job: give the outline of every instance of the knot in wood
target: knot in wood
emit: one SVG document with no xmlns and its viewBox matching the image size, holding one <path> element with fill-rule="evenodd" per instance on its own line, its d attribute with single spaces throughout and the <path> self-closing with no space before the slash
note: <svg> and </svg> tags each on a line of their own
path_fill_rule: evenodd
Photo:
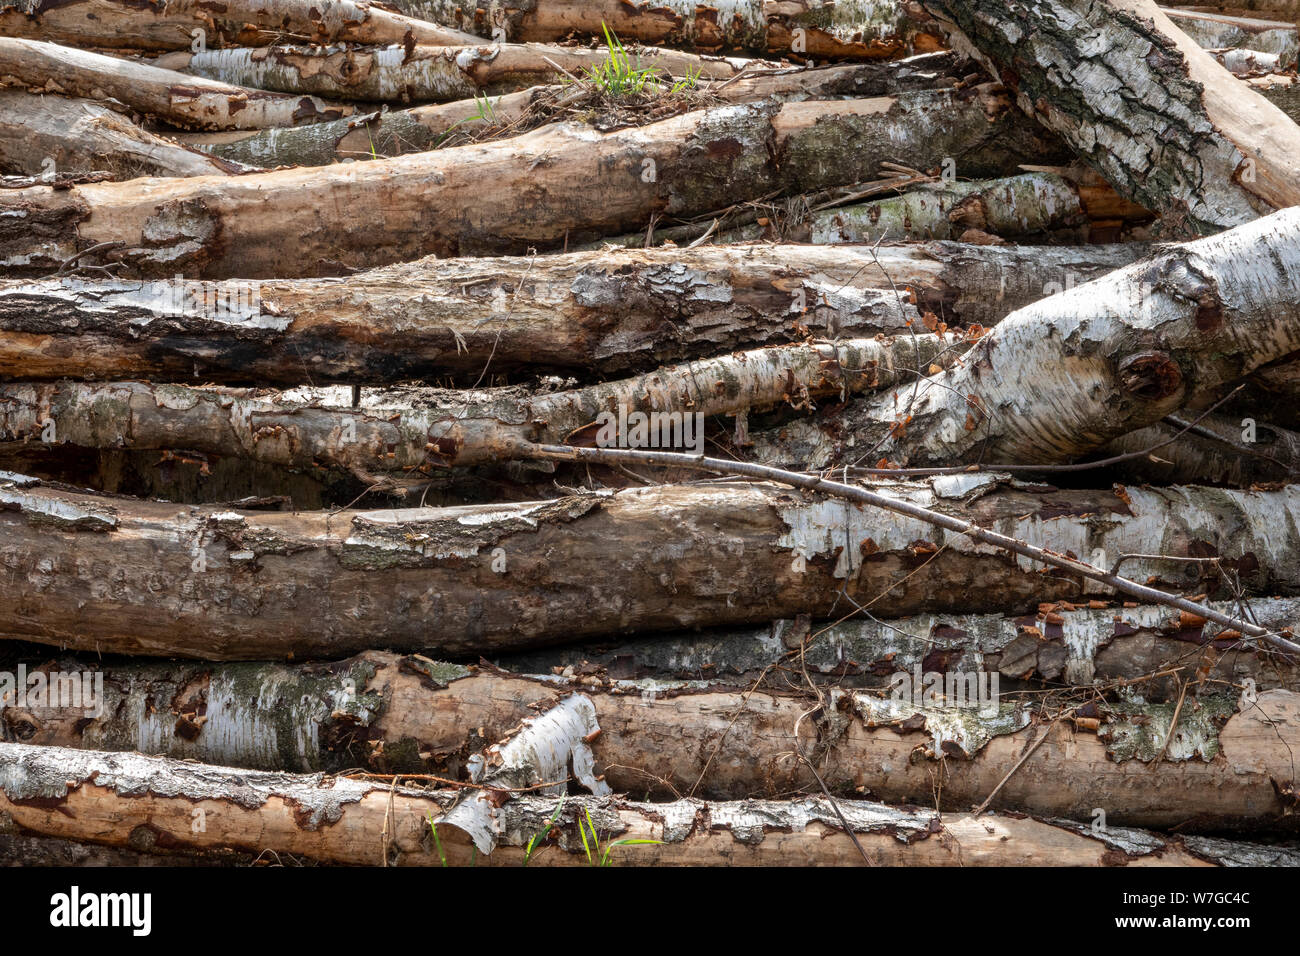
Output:
<svg viewBox="0 0 1300 956">
<path fill-rule="evenodd" d="M 1120 362 L 1119 369 L 1120 386 L 1125 393 L 1150 401 L 1155 401 L 1167 398 L 1178 392 L 1182 385 L 1182 375 L 1180 367 L 1168 353 L 1149 351 L 1128 356 Z"/>
</svg>

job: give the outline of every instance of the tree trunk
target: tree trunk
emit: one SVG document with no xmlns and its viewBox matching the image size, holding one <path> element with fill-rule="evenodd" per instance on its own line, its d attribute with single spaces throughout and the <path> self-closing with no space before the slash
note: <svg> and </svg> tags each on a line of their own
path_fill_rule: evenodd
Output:
<svg viewBox="0 0 1300 956">
<path fill-rule="evenodd" d="M 203 44 L 215 47 L 229 42 L 251 45 L 282 40 L 286 34 L 317 43 L 344 42 L 372 44 L 411 42 L 432 45 L 458 45 L 475 41 L 472 36 L 361 1 L 335 0 L 319 5 L 307 0 L 224 0 L 220 5 L 197 0 L 169 0 L 163 4 L 141 3 L 136 0 L 62 0 L 56 4 L 37 0 L 4 0 L 0 13 L 0 35 L 44 40 L 67 45 L 145 51 L 190 49 L 196 41 L 195 31 L 202 31 Z"/>
<path fill-rule="evenodd" d="M 736 484 L 659 487 L 573 496 L 549 502 L 341 513 L 240 512 L 103 498 L 28 485 L 29 479 L 0 488 L 0 564 L 5 568 L 0 635 L 101 652 L 232 660 L 356 654 L 381 640 L 392 649 L 429 649 L 451 657 L 501 654 L 513 649 L 629 633 L 760 623 L 801 614 L 823 617 L 844 614 L 845 600 L 874 601 L 873 614 L 968 613 L 971 607 L 1022 614 L 1044 602 L 1099 594 L 1097 586 L 1060 571 L 1039 570 L 1028 559 L 993 558 L 987 547 L 916 521 L 838 501 L 813 500 L 769 486 Z M 1300 504 L 1290 492 L 1244 492 L 1210 488 L 1120 489 L 1119 493 L 998 488 L 968 504 L 921 487 L 899 486 L 906 499 L 1108 567 L 1121 555 L 1219 556 L 1249 594 L 1295 594 L 1300 589 Z M 1223 577 L 1213 565 L 1144 558 L 1125 562 L 1125 575 L 1176 591 L 1227 596 Z"/>
<path fill-rule="evenodd" d="M 180 176 L 225 175 L 251 170 L 242 163 L 207 154 L 147 132 L 118 113 L 90 100 L 52 95 L 34 95 L 20 90 L 0 90 L 0 168 L 4 173 L 74 177 L 100 171 L 110 172 L 115 179 L 129 180 L 143 176 Z"/>
<path fill-rule="evenodd" d="M 805 434 L 790 446 L 779 431 L 756 436 L 758 458 L 773 462 L 798 460 L 804 468 L 857 460 L 863 447 L 900 465 L 951 464 L 979 459 L 986 465 L 1069 462 L 1126 433 L 1154 423 L 1188 403 L 1300 349 L 1300 210 L 1293 209 L 1190 243 L 1017 311 L 984 336 L 962 364 L 898 394 L 855 401 L 833 423 L 799 425 Z"/>
<path fill-rule="evenodd" d="M 552 86 L 511 92 L 492 99 L 486 108 L 481 99 L 422 106 L 294 128 L 240 133 L 181 133 L 180 141 L 225 158 L 269 167 L 281 165 L 326 165 L 338 161 L 383 158 L 459 144 L 459 138 L 519 132 L 563 108 L 580 105 L 590 99 L 583 89 Z M 770 71 L 714 84 L 702 84 L 700 90 L 723 102 L 740 103 L 775 97 L 785 102 L 846 97 L 875 97 L 955 85 L 961 65 L 951 54 L 941 53 L 899 62 L 888 61 L 792 71 Z"/>
<path fill-rule="evenodd" d="M 84 185 L 58 192 L 35 187 L 0 195 L 0 214 L 22 210 L 22 225 L 0 226 L 0 266 L 12 274 L 41 275 L 58 268 L 72 255 L 106 241 L 126 244 L 95 254 L 143 276 L 291 277 L 338 273 L 426 255 L 513 253 L 641 227 L 653 215 L 688 217 L 778 191 L 794 193 L 875 178 L 882 162 L 904 157 L 919 166 L 939 165 L 944 157 L 963 156 L 962 175 L 1000 175 L 1029 159 L 1051 162 L 1058 149 L 994 87 L 849 101 L 727 106 L 604 134 L 567 123 L 503 141 L 374 162 L 214 179 L 206 177 L 161 183 Z M 942 117 L 942 131 L 929 128 Z"/>
<path fill-rule="evenodd" d="M 859 864 L 862 857 L 843 829 L 845 819 L 871 862 L 877 865 L 1295 865 L 1294 850 L 1191 835 L 1173 836 L 1034 819 L 1021 814 L 940 814 L 928 810 L 902 809 L 860 800 L 720 803 L 685 800 L 655 804 L 583 797 L 555 798 L 519 796 L 500 807 L 496 850 L 480 855 L 463 832 L 438 821 L 452 794 L 340 778 L 241 772 L 239 789 L 224 784 L 211 768 L 156 758 L 0 745 L 5 772 L 1 803 L 19 840 L 42 836 L 143 853 L 262 853 L 357 865 L 523 865 L 588 865 L 577 823 L 591 819 L 605 848 L 620 839 L 656 840 L 658 844 L 613 847 L 609 852 L 612 864 L 729 865 Z M 534 836 L 542 837 L 530 856 L 524 847 Z M 430 820 L 439 824 L 437 844 L 432 839 Z"/>
<path fill-rule="evenodd" d="M 923 0 L 927 9 L 952 31 L 955 48 L 975 56 L 1014 91 L 1022 108 L 1062 136 L 1078 154 L 1102 172 L 1121 195 L 1157 212 L 1188 216 L 1191 226 L 1208 231 L 1242 224 L 1260 214 L 1300 203 L 1300 129 L 1264 98 L 1251 95 L 1148 0 L 1052 0 L 1008 6 L 999 0 Z"/>
<path fill-rule="evenodd" d="M 11 380 L 141 378 L 288 385 L 364 381 L 378 383 L 463 374 L 471 385 L 489 363 L 493 372 L 552 370 L 584 377 L 622 375 L 704 355 L 800 339 L 798 325 L 821 337 L 891 335 L 922 327 L 922 310 L 930 310 L 950 326 L 994 324 L 1010 311 L 1130 263 L 1147 250 L 1140 244 L 1042 249 L 992 248 L 933 243 L 906 247 L 823 249 L 809 246 L 701 247 L 693 249 L 574 253 L 541 257 L 418 261 L 334 281 L 300 280 L 142 285 L 131 281 L 71 278 L 0 283 L 0 376 Z"/>
<path fill-rule="evenodd" d="M 707 737 L 698 721 L 711 709 L 727 714 L 745 709 L 740 703 L 767 671 L 806 672 L 822 691 L 855 685 L 889 696 L 898 676 L 933 673 L 992 687 L 1009 707 L 1022 688 L 1058 707 L 1062 685 L 1136 685 L 1167 726 L 1184 682 L 1210 699 L 1248 685 L 1255 693 L 1300 683 L 1295 662 L 1255 653 L 1231 638 L 1221 640 L 1164 606 L 1065 608 L 1034 615 L 929 615 L 890 622 L 850 620 L 808 637 L 808 623 L 781 621 L 757 630 L 666 637 L 623 644 L 587 657 L 582 648 L 535 651 L 505 660 L 538 667 L 533 676 L 372 651 L 339 662 L 296 665 L 265 663 L 85 663 L 67 656 L 15 671 L 14 687 L 84 686 L 82 697 L 55 700 L 10 698 L 0 728 L 3 739 L 34 745 L 148 753 L 253 769 L 332 770 L 362 767 L 378 773 L 429 773 L 460 778 L 471 770 L 470 757 L 556 695 L 577 690 L 591 698 L 605 731 L 593 746 L 609 782 L 621 792 L 644 792 L 647 785 L 645 733 L 673 733 L 685 740 Z M 703 777 L 701 794 L 753 795 L 770 789 L 766 746 L 754 753 L 760 763 L 746 766 L 740 749 L 755 743 L 741 735 L 713 759 L 731 769 Z M 687 786 L 700 775 L 712 748 L 667 748 L 656 762 Z M 1297 619 L 1297 601 L 1278 598 L 1251 602 L 1268 626 L 1286 627 Z M 779 677 L 762 685 L 763 709 L 786 712 L 799 700 Z M 1096 715 L 1104 738 L 1129 720 L 1123 698 L 1112 694 Z M 88 679 L 102 682 L 102 692 L 90 693 Z"/>
<path fill-rule="evenodd" d="M 653 44 L 688 45 L 701 49 L 743 49 L 755 52 L 790 53 L 813 60 L 895 57 L 934 51 L 942 46 L 942 36 L 917 3 L 879 0 L 828 3 L 821 0 L 744 0 L 719 6 L 688 0 L 627 3 L 611 0 L 513 0 L 487 9 L 447 0 L 398 0 L 397 6 L 410 15 L 500 40 L 551 42 L 575 33 L 601 38 L 606 26 L 621 38 Z"/>
<path fill-rule="evenodd" d="M 904 385 L 926 369 L 951 365 L 968 344 L 961 335 L 939 333 L 771 347 L 669 366 L 636 377 L 551 393 L 511 388 L 477 391 L 412 388 L 364 396 L 358 408 L 324 407 L 329 395 L 304 404 L 290 395 L 146 383 L 0 385 L 0 434 L 20 443 L 36 439 L 94 449 L 183 450 L 221 457 L 238 457 L 291 468 L 329 467 L 372 481 L 374 476 L 423 466 L 455 467 L 510 460 L 518 443 L 532 441 L 548 444 L 599 441 L 600 415 L 617 416 L 620 441 L 635 440 L 636 415 L 667 414 L 676 416 L 664 428 L 648 419 L 650 447 L 703 448 L 704 416 L 741 415 L 751 409 L 816 407 L 816 401 Z"/>
<path fill-rule="evenodd" d="M 151 62 L 155 66 L 222 83 L 297 95 L 314 94 L 332 99 L 399 103 L 444 102 L 505 93 L 536 84 L 560 82 L 567 73 L 578 77 L 597 67 L 610 56 L 607 50 L 524 44 L 461 46 L 404 46 L 399 44 L 370 50 L 329 47 L 278 46 L 266 48 L 239 48 L 168 54 Z M 697 76 L 725 81 L 744 71 L 776 70 L 777 66 L 766 61 L 691 55 L 671 50 L 649 49 L 628 54 L 634 68 L 654 69 L 661 89 L 672 87 L 674 77 Z"/>
<path fill-rule="evenodd" d="M 997 672 L 1002 688 L 1021 689 L 1127 681 L 1162 673 L 1141 683 L 1143 697 L 1152 701 L 1177 699 L 1183 680 L 1205 670 L 1206 680 L 1237 686 L 1249 679 L 1260 689 L 1280 688 L 1300 693 L 1300 670 L 1292 660 L 1248 651 L 1217 635 L 1219 626 L 1189 619 L 1160 604 L 1126 607 L 1094 597 L 1085 604 L 1043 604 L 1036 613 L 1021 615 L 979 614 L 930 614 L 888 621 L 858 619 L 811 627 L 805 622 L 782 620 L 758 628 L 632 639 L 613 637 L 592 643 L 493 656 L 494 663 L 518 674 L 550 674 L 553 670 L 627 681 L 699 681 L 748 689 L 771 664 L 796 665 L 816 682 L 848 687 L 885 688 L 894 674 L 915 670 L 960 673 Z M 1251 600 L 1250 609 L 1266 626 L 1282 631 L 1300 620 L 1300 606 L 1289 597 Z M 1235 602 L 1211 602 L 1222 611 L 1233 612 Z"/>
<path fill-rule="evenodd" d="M 131 109 L 185 129 L 257 129 L 331 120 L 353 113 L 353 107 L 331 105 L 313 97 L 278 94 L 232 86 L 126 60 L 38 41 L 0 37 L 0 83 L 44 92 L 99 99 L 110 96 Z"/>
</svg>

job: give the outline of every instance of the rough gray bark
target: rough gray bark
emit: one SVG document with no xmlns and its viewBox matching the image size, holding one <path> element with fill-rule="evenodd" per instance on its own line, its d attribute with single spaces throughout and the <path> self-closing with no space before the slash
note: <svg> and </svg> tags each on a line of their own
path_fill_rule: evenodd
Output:
<svg viewBox="0 0 1300 956">
<path fill-rule="evenodd" d="M 1061 135 L 1079 155 L 1100 170 L 1121 194 L 1157 212 L 1186 215 L 1194 226 L 1208 230 L 1235 226 L 1266 212 L 1300 203 L 1300 129 L 1262 97 L 1251 95 L 1148 0 L 1040 0 L 1007 4 L 998 0 L 923 0 L 926 9 L 951 31 L 955 49 L 974 55 L 1015 92 L 1021 107 Z"/>
<path fill-rule="evenodd" d="M 1141 244 L 1042 249 L 995 248 L 932 243 L 899 247 L 825 249 L 805 246 L 701 247 L 690 250 L 625 250 L 520 258 L 420 260 L 341 279 L 158 283 L 77 278 L 0 282 L 0 376 L 11 380 L 141 378 L 286 385 L 364 381 L 379 383 L 456 374 L 476 380 L 483 371 L 552 370 L 579 375 L 622 375 L 700 356 L 800 339 L 799 326 L 820 337 L 890 335 L 921 327 L 924 310 L 953 327 L 994 324 L 1010 311 L 1138 260 L 1147 249 Z"/>
<path fill-rule="evenodd" d="M 106 242 L 123 243 L 84 261 L 120 263 L 129 274 L 207 278 L 328 275 L 427 255 L 497 254 L 555 247 L 643 226 L 653 215 L 688 217 L 776 192 L 795 193 L 875 179 L 882 163 L 903 157 L 920 166 L 940 165 L 944 157 L 962 156 L 967 175 L 1002 175 L 1023 162 L 1061 159 L 1059 149 L 994 86 L 863 100 L 726 106 L 603 134 L 584 126 L 564 123 L 511 139 L 368 163 L 281 171 L 215 180 L 204 177 L 148 187 L 120 184 L 85 185 L 58 192 L 37 187 L 0 194 L 0 258 L 0 268 L 12 275 L 47 275 L 76 253 Z"/>
<path fill-rule="evenodd" d="M 1245 82 L 1279 108 L 1296 123 L 1300 124 L 1300 83 L 1295 75 L 1287 74 L 1253 78 Z"/>
<path fill-rule="evenodd" d="M 103 170 L 122 180 L 146 176 L 179 176 L 226 175 L 251 170 L 243 163 L 207 154 L 145 131 L 122 115 L 91 100 L 53 95 L 36 95 L 18 90 L 0 90 L 0 173 L 76 177 Z"/>
<path fill-rule="evenodd" d="M 239 87 L 185 75 L 133 61 L 33 40 L 0 37 L 0 85 L 94 99 L 109 97 L 138 112 L 182 128 L 199 129 L 257 129 L 333 120 L 352 113 L 352 106 L 335 106 L 311 96 L 293 96 Z"/>
<path fill-rule="evenodd" d="M 397 650 L 428 648 L 447 656 L 502 654 L 513 649 L 629 633 L 756 623 L 803 614 L 821 617 L 845 613 L 845 600 L 872 601 L 876 616 L 968 612 L 971 607 L 1022 614 L 1046 600 L 1087 600 L 1081 579 L 990 553 L 987 547 L 909 519 L 759 485 L 708 484 L 577 495 L 548 502 L 340 513 L 242 512 L 90 497 L 15 479 L 0 489 L 0 597 L 0 635 L 98 652 L 231 659 L 276 659 L 357 653 L 381 642 Z M 923 485 L 897 487 L 909 500 L 1107 567 L 1121 554 L 1218 556 L 1249 594 L 1288 594 L 1300 592 L 1300 504 L 1291 492 L 1244 492 L 1209 488 L 1121 489 L 1117 493 L 1020 489 L 1001 485 L 969 504 Z M 1223 577 L 1209 565 L 1146 559 L 1125 563 L 1124 574 L 1169 590 L 1227 596 Z"/>
<path fill-rule="evenodd" d="M 457 144 L 453 136 L 514 132 L 562 107 L 575 106 L 591 99 L 580 89 L 553 86 L 511 92 L 491 99 L 487 110 L 481 99 L 414 107 L 308 126 L 243 133 L 182 134 L 182 141 L 220 157 L 265 166 L 290 165 L 325 165 L 337 161 L 384 158 Z M 953 86 L 969 65 L 947 53 L 937 53 L 900 62 L 886 61 L 803 70 L 771 71 L 714 84 L 701 82 L 698 89 L 712 98 L 731 103 L 750 102 L 771 97 L 784 102 L 820 99 L 872 97 Z"/>
</svg>

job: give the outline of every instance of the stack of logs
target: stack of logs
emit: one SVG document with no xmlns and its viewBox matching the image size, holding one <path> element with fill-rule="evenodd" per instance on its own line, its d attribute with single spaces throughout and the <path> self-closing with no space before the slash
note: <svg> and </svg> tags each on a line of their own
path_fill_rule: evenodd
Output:
<svg viewBox="0 0 1300 956">
<path fill-rule="evenodd" d="M 1300 140 L 1295 0 L 1260 0 L 1260 9 L 1158 8 L 1149 0 L 655 0 L 503 0 L 481 9 L 452 0 L 180 0 L 0 0 L 0 671 L 0 860 L 26 864 L 1083 864 L 1296 865 L 1300 685 L 1300 509 Z"/>
</svg>

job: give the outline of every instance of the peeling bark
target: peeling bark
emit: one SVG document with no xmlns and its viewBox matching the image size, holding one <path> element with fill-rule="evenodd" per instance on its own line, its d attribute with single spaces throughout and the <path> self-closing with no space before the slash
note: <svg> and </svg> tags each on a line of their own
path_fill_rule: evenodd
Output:
<svg viewBox="0 0 1300 956">
<path fill-rule="evenodd" d="M 0 444 L 46 439 L 80 448 L 197 451 L 207 455 L 242 458 L 293 468 L 328 467 L 364 478 L 426 466 L 453 467 L 511 459 L 518 442 L 595 442 L 601 414 L 608 413 L 625 422 L 632 413 L 677 414 L 676 431 L 671 435 L 650 424 L 652 447 L 692 448 L 703 443 L 703 416 L 734 415 L 774 407 L 812 408 L 823 398 L 845 399 L 851 395 L 905 385 L 926 369 L 950 365 L 968 345 L 956 332 L 767 347 L 668 367 L 633 378 L 548 393 L 511 387 L 476 391 L 412 388 L 363 396 L 359 408 L 326 406 L 327 397 L 304 402 L 295 395 L 143 383 L 0 385 Z"/>
<path fill-rule="evenodd" d="M 398 0 L 397 6 L 406 13 L 483 36 L 520 41 L 553 41 L 574 33 L 600 38 L 605 24 L 621 38 L 656 44 L 686 44 L 701 49 L 737 48 L 758 52 L 790 52 L 813 59 L 877 58 L 929 52 L 942 47 L 942 36 L 917 3 L 888 0 L 855 0 L 831 3 L 820 0 L 742 0 L 718 4 L 699 3 L 695 0 L 658 0 L 654 3 L 607 0 L 513 0 L 487 8 L 460 4 L 454 0 Z"/>
<path fill-rule="evenodd" d="M 558 82 L 566 74 L 580 75 L 608 59 L 608 50 L 525 44 L 462 46 L 395 46 L 358 50 L 346 46 L 238 48 L 169 54 L 151 62 L 154 66 L 227 84 L 291 94 L 314 94 L 332 99 L 407 103 L 452 101 L 508 92 L 537 84 Z M 650 49 L 629 52 L 633 68 L 657 69 L 666 78 L 693 75 L 725 81 L 745 71 L 775 70 L 778 65 L 759 60 L 697 56 L 670 50 Z"/>
<path fill-rule="evenodd" d="M 384 158 L 453 145 L 447 141 L 452 132 L 475 134 L 514 129 L 538 112 L 545 115 L 581 93 L 554 86 L 512 92 L 493 98 L 486 118 L 482 99 L 421 106 L 306 126 L 245 133 L 182 134 L 181 141 L 223 158 L 265 166 L 292 165 L 325 165 L 337 161 Z M 751 102 L 770 97 L 785 102 L 846 97 L 865 98 L 954 86 L 961 64 L 949 53 L 915 57 L 905 62 L 879 62 L 793 71 L 772 71 L 699 87 L 710 96 L 727 103 Z"/>
<path fill-rule="evenodd" d="M 67 45 L 130 50 L 191 49 L 195 30 L 204 30 L 204 42 L 211 47 L 233 42 L 251 46 L 283 38 L 286 33 L 319 43 L 346 42 L 373 44 L 403 42 L 408 34 L 414 43 L 457 45 L 474 41 L 472 36 L 358 0 L 329 0 L 323 4 L 307 0 L 223 0 L 219 3 L 190 0 L 6 0 L 0 10 L 0 35 L 44 40 Z"/>
<path fill-rule="evenodd" d="M 556 799 L 522 796 L 501 807 L 499 846 L 490 856 L 472 853 L 469 839 L 452 826 L 439 826 L 440 853 L 429 830 L 453 795 L 443 792 L 387 787 L 343 778 L 241 772 L 238 790 L 223 781 L 223 769 L 132 755 L 114 755 L 0 745 L 4 784 L 0 805 L 17 833 L 83 841 L 113 848 L 256 853 L 267 850 L 341 864 L 441 865 L 443 855 L 450 865 L 522 865 L 527 842 L 557 818 L 529 865 L 589 865 L 578 834 L 578 820 L 593 820 L 604 846 L 614 839 L 658 840 L 661 844 L 617 847 L 610 858 L 615 865 L 759 865 L 858 864 L 862 860 L 839 819 L 842 813 L 873 864 L 887 865 L 1296 865 L 1294 850 L 1187 835 L 1170 837 L 1115 826 L 1098 832 L 1068 821 L 1042 821 L 1019 814 L 947 815 L 856 800 L 837 801 L 839 813 L 826 801 L 707 803 L 695 799 L 642 805 L 617 798 L 568 798 L 557 812 Z"/>
<path fill-rule="evenodd" d="M 816 786 L 806 768 L 790 755 L 798 747 L 811 754 L 831 791 L 961 813 L 988 796 L 1039 734 L 1049 735 L 999 790 L 993 806 L 1089 821 L 1098 807 L 1105 809 L 1108 826 L 1177 826 L 1183 832 L 1288 826 L 1286 790 L 1293 780 L 1298 699 L 1284 691 L 1265 692 L 1241 714 L 1222 698 L 1187 698 L 1171 745 L 1157 763 L 1118 735 L 1128 714 L 1144 721 L 1127 727 L 1157 749 L 1168 730 L 1173 705 L 1101 705 L 1103 736 L 1057 723 L 1034 725 L 1004 704 L 998 720 L 949 707 L 894 706 L 899 702 L 848 691 L 832 693 L 830 708 L 818 722 L 804 720 L 799 739 L 793 730 L 808 701 L 756 692 L 742 703 L 742 695 L 699 692 L 646 702 L 637 696 L 596 695 L 601 732 L 592 743 L 599 769 L 612 756 L 635 758 L 635 764 L 605 766 L 607 780 L 633 780 L 638 792 L 687 792 L 704 772 L 699 792 L 754 798 L 754 781 L 769 793 L 790 793 Z M 6 743 L 0 745 L 0 806 L 23 831 L 82 840 L 84 830 L 48 828 L 51 820 L 74 821 L 118 809 L 114 794 L 135 794 L 128 800 L 155 821 L 171 816 L 165 799 L 178 800 L 188 811 L 204 805 L 208 839 L 236 823 L 255 837 L 282 830 L 288 845 L 273 847 L 318 858 L 357 862 L 328 853 L 334 839 L 370 841 L 380 830 L 389 794 L 383 785 L 352 778 L 241 770 L 239 796 L 228 792 L 231 769 L 154 757 Z M 486 825 L 498 843 L 511 844 L 509 817 L 528 797 L 514 793 Z M 401 788 L 392 803 L 417 797 L 422 810 L 412 822 L 443 816 L 428 794 Z M 124 820 L 103 830 L 128 847 L 136 824 Z M 207 845 L 255 852 L 265 847 L 222 842 Z M 499 712 L 512 706 L 499 697 L 487 704 Z"/>
<path fill-rule="evenodd" d="M 1295 22 L 1281 22 L 1186 10 L 1169 9 L 1163 11 L 1174 25 L 1204 48 L 1210 50 L 1247 49 L 1277 55 L 1285 65 L 1294 66 L 1300 49 Z"/>
<path fill-rule="evenodd" d="M 45 175 L 52 170 L 59 177 L 76 177 L 103 170 L 124 181 L 144 176 L 180 176 L 225 175 L 252 170 L 242 163 L 207 154 L 145 131 L 118 113 L 90 100 L 52 95 L 34 95 L 20 90 L 0 90 L 0 171 L 11 174 Z"/>
<path fill-rule="evenodd" d="M 427 255 L 508 253 L 551 247 L 640 227 L 654 214 L 687 217 L 778 191 L 796 193 L 875 178 L 881 163 L 902 156 L 919 165 L 940 165 L 943 157 L 961 155 L 969 175 L 1000 175 L 1031 158 L 1051 162 L 1059 153 L 995 86 L 849 101 L 725 106 L 605 134 L 570 123 L 507 140 L 367 163 L 272 172 L 220 179 L 203 177 L 164 182 L 83 185 L 59 192 L 37 187 L 0 194 L 0 256 L 0 266 L 12 275 L 46 275 L 75 253 L 106 241 L 126 244 L 96 256 L 119 263 L 134 274 L 215 278 L 334 274 Z"/>
<path fill-rule="evenodd" d="M 704 247 L 688 250 L 624 250 L 524 258 L 424 260 L 337 280 L 319 280 L 162 284 L 75 278 L 0 283 L 0 376 L 9 379 L 136 378 L 289 385 L 365 380 L 378 383 L 458 373 L 476 379 L 490 359 L 492 371 L 557 370 L 564 373 L 612 375 L 649 370 L 658 364 L 802 338 L 796 324 L 821 337 L 890 335 L 921 327 L 921 310 L 930 310 L 951 326 L 992 325 L 1013 310 L 1137 260 L 1146 249 L 1140 244 L 1027 250 L 933 243 L 922 246 L 824 249 L 806 246 Z M 205 303 L 236 303 L 222 310 L 209 309 Z"/>
<path fill-rule="evenodd" d="M 0 738 L 32 745 L 140 752 L 262 770 L 337 771 L 360 767 L 379 773 L 430 773 L 481 782 L 482 750 L 525 718 L 575 690 L 594 706 L 591 718 L 606 729 L 594 744 L 599 770 L 619 791 L 644 792 L 651 763 L 690 785 L 713 748 L 667 747 L 654 759 L 643 736 L 677 733 L 685 741 L 708 738 L 697 724 L 704 712 L 734 713 L 763 670 L 784 660 L 786 669 L 805 670 L 823 686 L 858 687 L 888 693 L 899 673 L 996 674 L 1005 700 L 1013 703 L 1013 688 L 1041 691 L 1041 679 L 1052 685 L 1135 680 L 1162 673 L 1134 687 L 1144 700 L 1159 702 L 1152 719 L 1167 726 L 1184 681 L 1207 702 L 1247 686 L 1257 693 L 1298 684 L 1295 662 L 1251 651 L 1156 606 L 1042 611 L 1035 615 L 927 615 L 888 622 L 855 621 L 839 624 L 801 645 L 798 625 L 786 620 L 758 630 L 640 640 L 595 653 L 583 648 L 533 652 L 504 659 L 512 666 L 536 667 L 535 676 L 371 651 L 339 662 L 301 665 L 262 663 L 102 663 L 66 657 L 28 666 L 17 680 L 43 674 L 51 687 L 62 676 L 92 672 L 103 680 L 103 696 L 60 708 L 26 700 L 0 708 Z M 713 759 L 724 769 L 703 778 L 701 794 L 751 795 L 770 790 L 768 758 L 782 743 L 758 741 L 754 766 L 742 760 L 751 727 Z M 1252 601 L 1262 620 L 1282 628 L 1297 620 L 1294 598 Z M 1104 738 L 1131 720 L 1129 709 L 1112 695 L 1112 704 L 1098 707 L 1095 716 Z M 775 712 L 788 713 L 802 699 L 777 678 L 761 690 Z M 520 786 L 562 778 L 541 771 Z M 1163 730 L 1147 734 L 1159 746 Z"/>
<path fill-rule="evenodd" d="M 1204 396 L 1300 348 L 1300 210 L 1291 209 L 1185 245 L 1024 308 L 1007 317 L 955 367 L 910 390 L 854 403 L 831 424 L 799 423 L 755 437 L 764 462 L 799 461 L 804 468 L 855 460 L 862 454 L 911 465 L 973 461 L 1028 464 L 1071 461 L 1128 432 L 1153 424 L 1197 396 Z"/>
<path fill-rule="evenodd" d="M 1196 227 L 1210 230 L 1240 225 L 1260 214 L 1300 203 L 1300 129 L 1264 98 L 1251 95 L 1148 0 L 1038 0 L 1007 5 L 999 0 L 923 0 L 925 7 L 951 31 L 955 49 L 975 56 L 1014 91 L 1022 108 L 1062 136 L 1078 154 L 1100 170 L 1121 194 L 1157 212 L 1185 214 Z"/>
<path fill-rule="evenodd" d="M 745 689 L 753 684 L 767 667 L 796 651 L 798 665 L 815 680 L 848 687 L 885 688 L 893 674 L 915 670 L 955 673 L 997 672 L 1003 689 L 1024 689 L 1138 679 L 1173 668 L 1181 671 L 1142 682 L 1140 691 L 1149 701 L 1177 699 L 1182 679 L 1204 671 L 1206 680 L 1241 686 L 1249 678 L 1258 688 L 1300 691 L 1300 670 L 1293 661 L 1270 653 L 1259 654 L 1220 634 L 1218 625 L 1187 619 L 1163 605 L 1123 606 L 1093 597 L 1088 604 L 1043 604 L 1038 611 L 1022 615 L 978 614 L 930 614 L 887 621 L 854 620 L 804 629 L 797 621 L 783 620 L 753 629 L 623 640 L 612 638 L 585 645 L 551 648 L 493 657 L 494 663 L 518 674 L 568 673 L 655 686 L 655 682 L 700 681 Z M 1289 597 L 1250 600 L 1249 608 L 1265 626 L 1281 631 L 1300 621 L 1300 607 Z M 1235 601 L 1210 602 L 1225 614 L 1236 611 Z M 65 738 L 38 742 L 69 744 Z M 86 745 L 104 747 L 96 739 Z"/>
<path fill-rule="evenodd" d="M 1045 600 L 1087 600 L 1081 579 L 1034 566 L 918 521 L 757 485 L 667 486 L 530 503 L 338 513 L 245 512 L 110 499 L 49 489 L 27 480 L 9 482 L 0 493 L 0 635 L 99 652 L 232 659 L 275 659 L 358 653 L 374 645 L 377 634 L 393 649 L 430 648 L 442 656 L 493 655 L 520 648 L 629 633 L 759 623 L 806 613 L 818 618 L 843 612 L 844 593 L 885 617 L 927 612 L 966 613 L 972 607 L 1023 614 Z M 927 485 L 898 486 L 894 493 L 1011 536 L 1108 566 L 1121 554 L 1216 555 L 1250 595 L 1300 592 L 1300 490 L 1249 492 L 1205 488 L 1129 489 L 1116 493 L 996 488 L 971 503 L 943 497 Z M 1125 563 L 1125 575 L 1168 590 L 1226 596 L 1222 575 L 1204 565 L 1145 559 Z"/>
<path fill-rule="evenodd" d="M 0 84 L 44 92 L 96 99 L 110 97 L 131 109 L 185 129 L 257 129 L 337 119 L 352 112 L 351 106 L 331 105 L 314 97 L 286 95 L 247 89 L 165 70 L 128 60 L 32 40 L 0 37 Z"/>
</svg>

